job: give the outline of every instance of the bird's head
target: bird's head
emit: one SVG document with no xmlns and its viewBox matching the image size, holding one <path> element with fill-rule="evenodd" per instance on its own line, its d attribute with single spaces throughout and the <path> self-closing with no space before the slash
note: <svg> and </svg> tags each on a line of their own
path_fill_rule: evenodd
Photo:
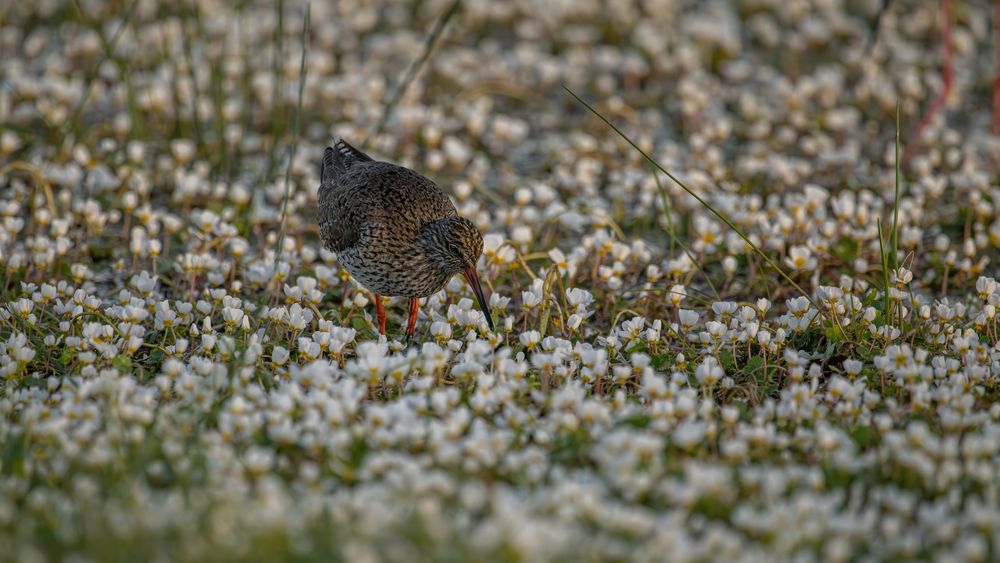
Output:
<svg viewBox="0 0 1000 563">
<path fill-rule="evenodd" d="M 444 277 L 449 278 L 458 273 L 462 273 L 472 288 L 491 330 L 494 326 L 481 286 L 476 268 L 476 264 L 483 249 L 483 237 L 473 222 L 463 217 L 456 215 L 428 223 L 420 230 L 420 244 L 433 267 L 437 268 Z"/>
<path fill-rule="evenodd" d="M 421 229 L 421 242 L 425 253 L 433 265 L 439 269 L 443 274 L 452 275 L 474 268 L 483 248 L 483 238 L 476 226 L 468 219 L 457 215 L 428 223 Z"/>
</svg>

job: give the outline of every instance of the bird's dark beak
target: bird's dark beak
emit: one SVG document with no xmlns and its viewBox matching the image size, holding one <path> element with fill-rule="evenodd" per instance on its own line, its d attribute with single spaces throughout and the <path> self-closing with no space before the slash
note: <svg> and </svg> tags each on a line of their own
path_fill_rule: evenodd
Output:
<svg viewBox="0 0 1000 563">
<path fill-rule="evenodd" d="M 494 324 L 489 309 L 487 300 L 485 298 L 476 269 L 474 267 L 468 269 L 463 272 L 465 278 L 473 290 L 483 313 L 487 321 L 490 330 L 494 331 Z"/>
</svg>

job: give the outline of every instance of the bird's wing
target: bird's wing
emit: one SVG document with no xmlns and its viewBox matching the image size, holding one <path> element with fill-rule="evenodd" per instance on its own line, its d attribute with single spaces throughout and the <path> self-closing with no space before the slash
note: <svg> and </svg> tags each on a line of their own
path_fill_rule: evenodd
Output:
<svg viewBox="0 0 1000 563">
<path fill-rule="evenodd" d="M 321 237 L 326 247 L 333 252 L 340 252 L 357 243 L 360 238 L 363 223 L 366 219 L 356 203 L 351 201 L 351 190 L 338 189 L 331 185 L 323 185 L 320 189 L 318 216 Z"/>
<path fill-rule="evenodd" d="M 372 172 L 368 177 L 367 188 L 372 197 L 378 201 L 378 207 L 389 222 L 411 224 L 414 229 L 418 229 L 424 223 L 457 214 L 456 209 L 446 194 L 431 180 L 405 167 L 393 164 L 380 162 L 361 168 L 366 172 Z"/>
<path fill-rule="evenodd" d="M 321 236 L 327 248 L 335 252 L 339 252 L 355 244 L 359 240 L 364 223 L 367 219 L 365 211 L 367 197 L 361 184 L 349 173 L 359 163 L 375 162 L 371 157 L 354 147 L 342 139 L 338 139 L 333 147 L 327 147 L 324 152 L 321 168 L 321 184 L 319 190 L 319 205 L 318 214 Z"/>
<path fill-rule="evenodd" d="M 321 185 L 319 191 L 318 221 L 322 238 L 327 248 L 337 253 L 357 243 L 366 232 L 374 236 L 388 231 L 400 236 L 413 236 L 425 223 L 457 214 L 456 209 L 446 194 L 431 180 L 407 168 L 393 164 L 374 160 L 341 140 L 332 148 L 327 148 L 324 154 Z"/>
</svg>

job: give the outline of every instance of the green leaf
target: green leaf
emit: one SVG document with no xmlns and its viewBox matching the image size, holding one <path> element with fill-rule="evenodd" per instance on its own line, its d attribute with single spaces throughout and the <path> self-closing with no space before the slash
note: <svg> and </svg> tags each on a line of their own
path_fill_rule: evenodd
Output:
<svg viewBox="0 0 1000 563">
<path fill-rule="evenodd" d="M 118 355 L 112 362 L 112 365 L 120 371 L 125 372 L 131 372 L 132 368 L 132 361 L 130 357 Z"/>
<path fill-rule="evenodd" d="M 765 394 L 770 394 L 777 390 L 776 366 L 772 364 L 766 366 L 764 357 L 760 356 L 753 356 L 748 358 L 744 365 L 743 372 L 749 381 L 753 381 L 761 392 Z"/>
<path fill-rule="evenodd" d="M 857 243 L 854 239 L 845 236 L 841 238 L 839 242 L 832 248 L 832 254 L 837 257 L 845 263 L 852 264 L 858 254 L 859 247 Z"/>
<path fill-rule="evenodd" d="M 675 355 L 666 353 L 662 353 L 660 354 L 656 354 L 651 357 L 651 364 L 654 369 L 659 370 L 663 369 L 666 366 L 673 363 L 675 359 Z"/>
<path fill-rule="evenodd" d="M 865 449 L 876 444 L 878 441 L 878 435 L 871 426 L 856 426 L 851 433 L 851 438 L 861 449 Z"/>
<path fill-rule="evenodd" d="M 0 473 L 8 475 L 23 475 L 24 458 L 26 451 L 24 436 L 20 436 L 8 440 L 6 446 L 3 450 L 3 453 L 0 457 Z"/>
<path fill-rule="evenodd" d="M 733 354 L 729 349 L 725 349 L 720 351 L 718 355 L 721 365 L 726 373 L 732 373 L 736 369 L 735 363 L 735 359 Z"/>
<path fill-rule="evenodd" d="M 824 333 L 827 339 L 832 343 L 836 343 L 844 340 L 842 333 L 833 325 L 828 325 L 825 329 Z"/>
<path fill-rule="evenodd" d="M 628 426 L 636 428 L 646 428 L 649 424 L 651 420 L 648 414 L 642 413 L 638 413 L 624 419 L 623 422 Z"/>
<path fill-rule="evenodd" d="M 113 257 L 113 252 L 114 248 L 110 246 L 91 244 L 88 249 L 91 259 L 96 262 L 105 259 L 109 259 Z"/>
</svg>

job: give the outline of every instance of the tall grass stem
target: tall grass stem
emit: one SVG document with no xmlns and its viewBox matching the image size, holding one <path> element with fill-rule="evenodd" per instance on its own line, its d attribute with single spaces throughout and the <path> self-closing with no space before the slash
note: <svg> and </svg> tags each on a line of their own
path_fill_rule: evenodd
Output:
<svg viewBox="0 0 1000 563">
<path fill-rule="evenodd" d="M 565 90 L 592 113 L 607 125 L 634 148 L 652 165 L 663 173 L 731 229 L 743 239 L 745 243 L 791 285 L 804 296 L 811 305 L 819 311 L 823 311 L 810 294 L 799 285 L 727 217 L 691 189 L 682 181 L 664 168 L 660 164 L 641 148 L 627 135 L 589 104 L 563 84 Z M 841 328 L 841 333 L 846 338 Z"/>
<path fill-rule="evenodd" d="M 379 119 L 368 131 L 362 143 L 362 147 L 366 147 L 373 138 L 380 133 L 391 116 L 394 109 L 420 70 L 425 65 L 448 23 L 457 12 L 461 4 L 461 0 L 454 0 L 438 19 L 425 39 L 421 54 L 407 69 L 402 80 L 393 89 L 389 97 L 384 101 L 382 114 Z"/>
<path fill-rule="evenodd" d="M 287 210 L 291 189 L 291 170 L 295 159 L 300 133 L 300 126 L 303 96 L 306 79 L 306 64 L 309 46 L 309 34 L 311 11 L 311 4 L 307 4 L 302 27 L 302 47 L 296 108 L 293 123 L 293 133 L 288 153 L 288 160 L 284 177 L 285 190 L 283 195 L 280 224 L 275 255 L 275 270 L 277 269 L 283 248 L 283 244 L 287 219 Z"/>
</svg>

